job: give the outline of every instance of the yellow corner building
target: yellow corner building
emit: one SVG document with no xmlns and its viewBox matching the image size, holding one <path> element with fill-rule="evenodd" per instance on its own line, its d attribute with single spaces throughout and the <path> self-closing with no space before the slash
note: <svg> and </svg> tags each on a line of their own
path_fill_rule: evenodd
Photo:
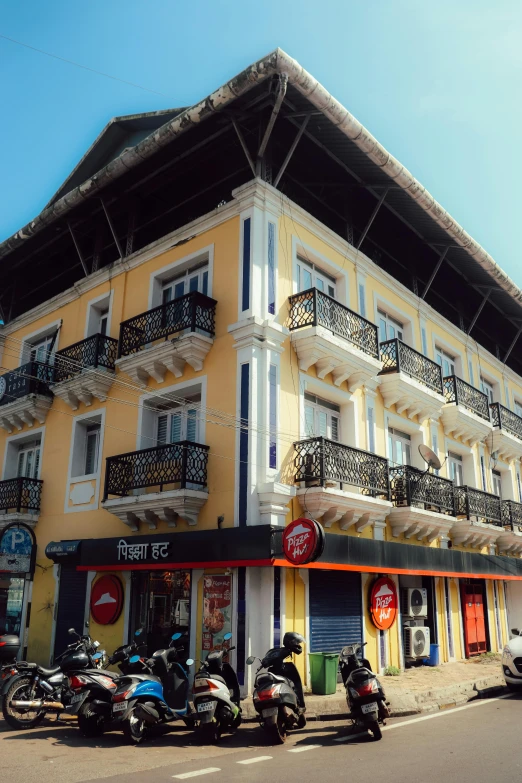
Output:
<svg viewBox="0 0 522 783">
<path fill-rule="evenodd" d="M 522 355 L 520 349 L 522 292 L 409 172 L 298 63 L 278 49 L 192 107 L 112 119 L 40 215 L 0 246 L 0 632 L 21 635 L 20 655 L 47 665 L 67 645 L 67 629 L 88 630 L 110 652 L 143 627 L 150 653 L 180 630 L 194 659 L 220 644 L 229 630 L 234 638 L 233 658 L 245 694 L 253 684 L 245 659 L 280 644 L 284 631 L 297 630 L 307 638 L 307 652 L 338 652 L 347 643 L 366 641 L 369 660 L 377 671 L 435 659 L 446 662 L 502 649 L 513 625 L 522 623 Z M 325 532 L 325 547 L 318 559 L 296 567 L 283 555 L 284 528 L 301 517 L 317 520 Z M 371 608 L 371 590 L 381 576 L 394 584 L 397 616 L 389 629 L 377 628 Z M 297 660 L 309 685 L 308 655 Z"/>
</svg>

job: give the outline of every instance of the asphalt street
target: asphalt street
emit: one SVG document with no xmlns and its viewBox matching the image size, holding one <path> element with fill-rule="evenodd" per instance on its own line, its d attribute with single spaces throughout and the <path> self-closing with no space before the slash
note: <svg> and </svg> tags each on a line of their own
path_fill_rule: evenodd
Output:
<svg viewBox="0 0 522 783">
<path fill-rule="evenodd" d="M 407 783 L 410 779 L 427 783 L 479 783 L 520 780 L 522 772 L 522 753 L 520 747 L 522 697 L 510 696 L 474 702 L 466 706 L 429 715 L 389 721 L 379 742 L 374 742 L 369 736 L 351 734 L 346 721 L 310 722 L 304 730 L 290 734 L 284 746 L 269 746 L 261 729 L 252 723 L 242 726 L 236 736 L 224 739 L 218 747 L 204 747 L 197 744 L 192 733 L 182 728 L 159 732 L 145 744 L 136 748 L 126 746 L 121 734 L 111 732 L 95 742 L 81 738 L 74 723 L 45 725 L 28 732 L 9 731 L 0 721 L 0 757 L 3 779 L 12 783 L 71 783 L 102 779 L 109 783 L 173 783 L 177 780 L 195 779 L 263 782 L 267 781 L 338 781 L 348 775 L 359 783 L 371 783 L 385 779 L 387 783 Z"/>
</svg>

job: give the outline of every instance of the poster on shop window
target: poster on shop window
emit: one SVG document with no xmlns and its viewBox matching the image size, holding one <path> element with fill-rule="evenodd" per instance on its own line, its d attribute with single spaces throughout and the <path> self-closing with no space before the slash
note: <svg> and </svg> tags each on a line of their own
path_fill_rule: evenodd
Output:
<svg viewBox="0 0 522 783">
<path fill-rule="evenodd" d="M 205 660 L 209 651 L 230 646 L 230 641 L 224 641 L 224 635 L 232 631 L 232 623 L 231 619 L 232 609 L 232 575 L 214 574 L 203 576 L 203 618 L 202 641 L 202 652 L 201 659 Z"/>
</svg>

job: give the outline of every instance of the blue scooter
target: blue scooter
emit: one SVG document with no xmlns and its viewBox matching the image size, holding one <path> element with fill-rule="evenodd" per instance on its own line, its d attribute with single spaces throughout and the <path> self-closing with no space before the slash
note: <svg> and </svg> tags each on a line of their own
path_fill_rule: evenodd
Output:
<svg viewBox="0 0 522 783">
<path fill-rule="evenodd" d="M 195 661 L 187 659 L 184 666 L 177 660 L 183 648 L 173 646 L 181 637 L 180 632 L 171 636 L 171 647 L 157 651 L 145 663 L 151 674 L 124 676 L 118 679 L 117 689 L 112 698 L 112 710 L 113 728 L 117 728 L 116 722 L 122 722 L 123 733 L 130 744 L 137 745 L 143 741 L 152 726 L 182 719 L 189 728 L 195 728 L 195 715 L 188 701 L 189 684 L 188 669 Z M 134 656 L 129 659 L 131 664 L 138 662 L 140 656 Z"/>
</svg>

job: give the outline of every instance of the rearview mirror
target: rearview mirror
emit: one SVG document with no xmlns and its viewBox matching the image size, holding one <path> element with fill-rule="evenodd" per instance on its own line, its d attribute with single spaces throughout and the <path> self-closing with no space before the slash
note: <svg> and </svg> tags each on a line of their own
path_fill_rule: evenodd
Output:
<svg viewBox="0 0 522 783">
<path fill-rule="evenodd" d="M 232 638 L 232 633 L 229 632 L 225 634 L 223 638 L 226 642 L 227 641 Z"/>
<path fill-rule="evenodd" d="M 77 633 L 75 629 L 71 627 L 71 628 L 68 629 L 68 634 L 71 635 L 77 635 Z"/>
<path fill-rule="evenodd" d="M 251 656 L 246 659 L 246 664 L 250 666 L 251 665 L 253 664 L 255 660 L 255 656 Z"/>
<path fill-rule="evenodd" d="M 181 638 L 182 634 L 178 632 L 179 633 L 176 633 L 171 636 L 171 640 L 174 641 L 175 641 Z"/>
<path fill-rule="evenodd" d="M 515 636 L 520 636 L 520 632 L 518 628 L 513 628 L 515 629 L 511 629 L 511 633 Z"/>
<path fill-rule="evenodd" d="M 185 665 L 190 666 L 194 664 L 194 660 L 190 658 L 188 658 Z"/>
<path fill-rule="evenodd" d="M 140 628 L 136 630 L 134 635 L 137 637 L 141 635 L 143 632 L 143 628 Z"/>
<path fill-rule="evenodd" d="M 133 655 L 129 660 L 129 662 L 133 664 L 139 662 L 140 660 L 140 656 L 138 655 Z"/>
</svg>

